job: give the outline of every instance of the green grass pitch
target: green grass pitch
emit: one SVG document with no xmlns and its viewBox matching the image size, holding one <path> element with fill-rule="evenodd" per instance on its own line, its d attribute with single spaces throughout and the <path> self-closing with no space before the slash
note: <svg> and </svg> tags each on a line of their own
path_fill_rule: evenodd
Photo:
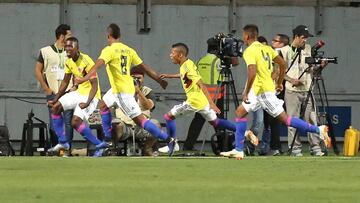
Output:
<svg viewBox="0 0 360 203">
<path fill-rule="evenodd" d="M 224 158 L 169 158 L 165 157 L 149 158 L 106 157 L 100 158 L 74 157 L 69 158 L 49 157 L 14 157 L 0 158 L 0 203 L 6 203 L 19 202 L 23 203 L 58 202 L 65 203 L 72 202 L 76 203 L 83 202 L 105 202 L 128 203 L 135 202 L 152 203 L 185 203 L 189 202 L 204 203 L 214 202 L 218 203 L 273 202 L 279 203 L 284 202 L 295 203 L 314 202 L 360 202 L 360 157 L 351 158 L 337 157 L 282 157 L 248 157 L 240 161 Z"/>
</svg>

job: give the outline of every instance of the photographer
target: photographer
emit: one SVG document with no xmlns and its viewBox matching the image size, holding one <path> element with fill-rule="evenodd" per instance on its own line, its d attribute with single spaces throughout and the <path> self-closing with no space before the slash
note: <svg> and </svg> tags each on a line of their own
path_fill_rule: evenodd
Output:
<svg viewBox="0 0 360 203">
<path fill-rule="evenodd" d="M 309 37 L 314 36 L 309 33 L 307 26 L 299 25 L 293 31 L 293 40 L 290 46 L 283 47 L 281 50 L 281 54 L 288 65 L 288 69 L 285 78 L 286 81 L 285 86 L 285 100 L 287 112 L 290 115 L 299 117 L 301 113 L 301 105 L 305 100 L 311 84 L 312 78 L 312 71 L 305 71 L 310 66 L 304 62 L 306 57 L 311 57 L 311 46 L 305 43 Z M 314 102 L 311 98 L 306 105 L 305 115 L 303 119 L 314 125 L 317 125 L 316 107 Z M 320 139 L 312 133 L 308 133 L 308 137 L 310 145 L 311 154 L 317 156 L 323 156 L 324 154 L 321 149 L 320 144 Z M 292 155 L 295 156 L 302 156 L 301 141 L 298 135 L 293 146 Z M 296 129 L 288 126 L 288 145 L 290 149 L 296 130 Z M 300 79 L 299 78 L 302 73 L 304 73 Z"/>
<path fill-rule="evenodd" d="M 155 155 L 153 152 L 153 148 L 155 145 L 157 140 L 150 133 L 139 126 L 136 125 L 132 119 L 125 115 L 121 108 L 117 108 L 115 111 L 116 118 L 112 122 L 116 123 L 114 127 L 115 141 L 124 140 L 132 136 L 132 133 L 135 133 L 135 137 L 141 144 L 142 148 L 142 152 L 144 156 L 151 156 Z M 143 85 L 144 79 L 144 73 L 136 69 L 131 69 L 131 75 L 134 79 L 135 89 L 135 98 L 139 105 L 142 112 L 147 118 L 151 118 L 151 112 L 155 107 L 154 100 L 155 102 L 155 97 L 152 92 L 152 89 L 148 87 Z M 151 119 L 156 125 L 160 128 L 159 122 L 153 119 Z"/>
</svg>

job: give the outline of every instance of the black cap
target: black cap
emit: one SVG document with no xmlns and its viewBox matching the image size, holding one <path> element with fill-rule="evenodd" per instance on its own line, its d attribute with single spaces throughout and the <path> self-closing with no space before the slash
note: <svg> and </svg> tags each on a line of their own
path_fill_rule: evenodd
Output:
<svg viewBox="0 0 360 203">
<path fill-rule="evenodd" d="M 207 43 L 209 46 L 213 46 L 218 44 L 220 42 L 213 37 L 211 39 L 210 37 L 207 41 Z"/>
<path fill-rule="evenodd" d="M 309 33 L 308 28 L 307 26 L 303 25 L 299 25 L 294 29 L 293 30 L 293 35 L 302 36 L 302 35 L 306 37 L 313 37 L 313 35 Z"/>
</svg>

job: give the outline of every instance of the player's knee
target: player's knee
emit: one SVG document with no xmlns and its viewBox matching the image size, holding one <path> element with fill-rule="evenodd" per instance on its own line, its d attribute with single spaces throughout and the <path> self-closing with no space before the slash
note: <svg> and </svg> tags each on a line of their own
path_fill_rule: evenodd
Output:
<svg viewBox="0 0 360 203">
<path fill-rule="evenodd" d="M 163 115 L 165 116 L 163 116 L 166 121 L 174 120 L 176 118 L 169 112 L 167 113 Z"/>
<path fill-rule="evenodd" d="M 236 109 L 235 114 L 237 118 L 242 118 L 246 116 L 247 114 L 247 110 L 246 112 L 245 108 L 241 105 Z"/>
<path fill-rule="evenodd" d="M 217 126 L 217 119 L 210 121 L 208 121 L 209 124 L 215 127 Z"/>
<path fill-rule="evenodd" d="M 283 112 L 277 116 L 276 119 L 281 123 L 287 125 L 289 125 L 289 121 L 288 120 L 292 117 L 290 117 L 284 112 Z"/>
<path fill-rule="evenodd" d="M 82 121 L 82 119 L 76 116 L 73 116 L 72 121 L 71 119 L 71 123 L 72 127 L 76 129 L 77 127 L 81 125 Z"/>
<path fill-rule="evenodd" d="M 56 114 L 60 114 L 61 113 L 63 108 L 62 107 L 61 103 L 60 102 L 56 102 L 52 107 L 51 109 L 51 113 Z"/>
<path fill-rule="evenodd" d="M 103 100 L 100 100 L 99 105 L 99 107 L 101 111 L 105 111 L 109 109 Z"/>
</svg>

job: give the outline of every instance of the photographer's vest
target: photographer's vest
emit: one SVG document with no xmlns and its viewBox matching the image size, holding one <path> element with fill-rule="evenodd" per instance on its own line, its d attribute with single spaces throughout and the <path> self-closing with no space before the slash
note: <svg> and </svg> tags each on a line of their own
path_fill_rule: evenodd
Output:
<svg viewBox="0 0 360 203">
<path fill-rule="evenodd" d="M 286 75 L 287 75 L 292 78 L 297 79 L 298 79 L 301 74 L 305 71 L 305 69 L 309 67 L 309 65 L 305 63 L 305 58 L 307 57 L 311 57 L 311 46 L 307 44 L 305 44 L 305 48 L 301 51 L 300 55 L 294 60 L 297 54 L 297 52 L 293 50 L 291 46 L 286 46 L 280 49 L 283 57 L 287 64 L 287 67 L 290 68 Z M 296 87 L 292 87 L 294 86 L 290 83 L 286 81 L 285 86 L 286 90 L 295 91 L 299 92 L 308 91 L 310 87 L 312 79 L 312 75 L 311 72 L 307 72 L 302 76 L 300 80 L 303 84 L 303 85 Z M 292 61 L 294 61 L 291 67 L 288 67 L 291 65 Z"/>
<path fill-rule="evenodd" d="M 218 67 L 220 63 L 220 60 L 216 55 L 208 53 L 198 61 L 197 65 L 198 71 L 204 83 L 205 84 L 211 98 L 213 101 L 216 94 L 218 88 L 217 81 L 219 77 L 219 72 Z M 223 85 L 218 93 L 218 95 L 217 99 L 221 99 L 224 95 L 224 87 Z"/>
<path fill-rule="evenodd" d="M 56 94 L 58 92 L 62 79 L 63 81 L 64 74 L 64 70 L 65 62 L 67 58 L 65 51 L 60 52 L 59 50 L 55 51 L 54 50 L 51 46 L 48 46 L 41 49 L 40 50 L 42 56 L 44 61 L 44 68 L 43 72 L 45 80 L 47 83 L 50 89 Z M 72 80 L 70 80 L 70 82 L 67 88 L 69 90 L 72 86 Z"/>
</svg>

